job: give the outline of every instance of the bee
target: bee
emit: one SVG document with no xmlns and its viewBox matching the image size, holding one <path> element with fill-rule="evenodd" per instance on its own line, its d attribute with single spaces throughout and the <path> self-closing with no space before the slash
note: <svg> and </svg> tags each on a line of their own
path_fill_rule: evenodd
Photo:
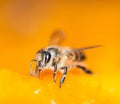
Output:
<svg viewBox="0 0 120 104">
<path fill-rule="evenodd" d="M 36 62 L 36 66 L 35 71 L 34 73 L 36 77 L 38 77 L 43 69 L 52 69 L 53 71 L 53 80 L 56 84 L 56 73 L 59 69 L 62 73 L 62 76 L 59 83 L 59 85 L 60 89 L 65 80 L 68 70 L 72 68 L 76 67 L 82 70 L 87 74 L 92 74 L 93 72 L 86 67 L 83 63 L 83 62 L 86 58 L 85 54 L 83 53 L 83 49 L 84 50 L 100 47 L 100 45 L 87 47 L 81 48 L 77 48 L 63 47 L 59 45 L 65 38 L 65 33 L 62 31 L 58 31 L 60 30 L 56 31 L 52 34 L 50 39 L 49 46 L 39 50 L 36 53 L 36 58 L 32 60 L 31 59 L 30 66 L 30 75 L 33 75 L 32 67 L 32 63 L 35 61 Z"/>
</svg>

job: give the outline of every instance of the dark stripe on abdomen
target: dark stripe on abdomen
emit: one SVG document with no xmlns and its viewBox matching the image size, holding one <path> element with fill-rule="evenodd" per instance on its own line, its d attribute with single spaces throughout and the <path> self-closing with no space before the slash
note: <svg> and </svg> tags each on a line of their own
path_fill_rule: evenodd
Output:
<svg viewBox="0 0 120 104">
<path fill-rule="evenodd" d="M 79 59 L 79 55 L 77 51 L 74 51 L 75 57 L 74 61 L 80 60 Z"/>
<path fill-rule="evenodd" d="M 82 61 L 86 59 L 86 57 L 83 52 L 79 51 L 80 50 L 76 50 L 74 51 L 75 57 L 74 61 Z"/>
</svg>

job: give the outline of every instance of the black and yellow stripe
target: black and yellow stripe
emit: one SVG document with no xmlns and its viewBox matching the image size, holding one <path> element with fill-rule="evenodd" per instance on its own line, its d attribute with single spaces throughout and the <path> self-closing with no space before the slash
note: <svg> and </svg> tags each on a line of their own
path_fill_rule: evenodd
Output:
<svg viewBox="0 0 120 104">
<path fill-rule="evenodd" d="M 84 53 L 78 50 L 74 50 L 74 54 L 75 56 L 74 61 L 82 61 L 86 59 L 86 57 Z"/>
</svg>

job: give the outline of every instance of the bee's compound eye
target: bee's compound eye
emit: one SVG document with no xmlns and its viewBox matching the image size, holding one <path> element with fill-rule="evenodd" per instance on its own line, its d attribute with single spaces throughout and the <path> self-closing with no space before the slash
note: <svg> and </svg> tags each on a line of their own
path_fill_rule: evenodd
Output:
<svg viewBox="0 0 120 104">
<path fill-rule="evenodd" d="M 51 54 L 48 52 L 46 52 L 45 55 L 45 62 L 48 63 L 51 57 Z"/>
</svg>

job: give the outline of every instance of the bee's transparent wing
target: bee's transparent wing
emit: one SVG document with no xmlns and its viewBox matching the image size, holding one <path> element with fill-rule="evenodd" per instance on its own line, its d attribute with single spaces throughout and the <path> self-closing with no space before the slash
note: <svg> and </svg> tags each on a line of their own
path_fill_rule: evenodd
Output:
<svg viewBox="0 0 120 104">
<path fill-rule="evenodd" d="M 50 38 L 49 45 L 60 45 L 66 37 L 64 31 L 60 30 L 58 30 L 54 32 L 53 33 Z"/>
<path fill-rule="evenodd" d="M 77 50 L 83 51 L 81 50 L 88 50 L 94 48 L 102 47 L 104 45 L 98 45 L 94 46 L 84 47 Z"/>
</svg>

